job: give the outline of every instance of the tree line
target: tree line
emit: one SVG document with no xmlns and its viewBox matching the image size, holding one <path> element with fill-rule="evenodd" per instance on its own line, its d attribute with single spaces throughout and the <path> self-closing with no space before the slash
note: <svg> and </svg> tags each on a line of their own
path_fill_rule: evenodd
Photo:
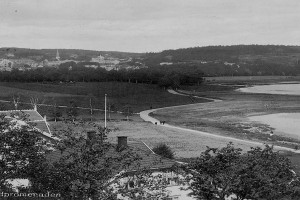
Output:
<svg viewBox="0 0 300 200">
<path fill-rule="evenodd" d="M 300 47 L 298 46 L 271 45 L 241 45 L 223 46 L 213 46 L 199 47 L 185 48 L 173 50 L 165 50 L 161 52 L 155 53 L 153 52 L 144 54 L 144 58 L 147 65 L 156 64 L 162 62 L 166 62 L 171 60 L 175 61 L 194 60 L 204 60 L 208 61 L 215 60 L 222 60 L 230 62 L 238 62 L 241 55 L 284 55 L 295 54 L 300 52 Z"/>
<path fill-rule="evenodd" d="M 174 85 L 189 85 L 200 84 L 202 81 L 203 73 L 197 66 L 190 66 L 182 68 L 178 67 L 171 68 L 167 67 L 153 68 L 147 68 L 132 70 L 120 69 L 122 70 L 113 70 L 107 71 L 106 69 L 99 67 L 95 68 L 85 67 L 86 62 L 74 63 L 76 62 L 68 62 L 59 65 L 57 68 L 53 67 L 45 67 L 32 70 L 21 71 L 17 69 L 13 69 L 12 71 L 4 71 L 0 72 L 0 81 L 7 81 L 11 82 L 15 81 L 20 82 L 72 82 L 104 82 L 113 81 L 137 83 L 156 84 L 163 82 L 162 86 L 165 86 L 166 79 L 171 79 L 167 85 L 171 86 Z"/>
<path fill-rule="evenodd" d="M 143 56 L 143 62 L 150 67 L 159 67 L 161 63 L 165 62 L 169 63 L 169 67 L 177 66 L 179 65 L 184 68 L 188 66 L 197 66 L 204 72 L 205 76 L 253 76 L 276 75 L 289 75 L 291 76 L 300 74 L 300 57 L 298 56 L 300 52 L 300 46 L 258 45 L 235 45 L 233 46 L 217 46 L 197 47 L 172 50 L 167 50 L 157 53 L 148 53 Z"/>
</svg>

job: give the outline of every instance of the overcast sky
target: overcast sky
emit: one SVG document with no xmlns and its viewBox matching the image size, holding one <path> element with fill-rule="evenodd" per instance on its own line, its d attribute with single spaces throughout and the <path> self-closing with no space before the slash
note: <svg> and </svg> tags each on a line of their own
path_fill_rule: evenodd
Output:
<svg viewBox="0 0 300 200">
<path fill-rule="evenodd" d="M 200 46 L 217 45 L 250 44 L 271 44 L 300 45 L 300 0 L 0 0 L 0 47 L 54 48 L 67 48 L 140 52 L 160 51 L 162 50 Z"/>
</svg>

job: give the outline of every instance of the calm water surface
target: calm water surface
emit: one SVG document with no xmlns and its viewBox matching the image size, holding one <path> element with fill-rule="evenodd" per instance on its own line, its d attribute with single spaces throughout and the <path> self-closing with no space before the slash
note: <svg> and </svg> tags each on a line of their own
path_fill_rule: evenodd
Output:
<svg viewBox="0 0 300 200">
<path fill-rule="evenodd" d="M 261 123 L 270 125 L 270 127 L 275 128 L 275 129 L 274 133 L 277 134 L 286 136 L 298 139 L 300 139 L 300 113 L 280 113 L 276 114 L 272 114 L 259 116 L 254 116 L 247 118 L 252 121 L 256 121 Z"/>
<path fill-rule="evenodd" d="M 250 93 L 258 93 L 275 94 L 279 94 L 296 95 L 300 95 L 300 84 L 276 84 L 272 85 L 263 85 L 250 87 L 237 89 L 239 90 L 238 91 Z"/>
</svg>

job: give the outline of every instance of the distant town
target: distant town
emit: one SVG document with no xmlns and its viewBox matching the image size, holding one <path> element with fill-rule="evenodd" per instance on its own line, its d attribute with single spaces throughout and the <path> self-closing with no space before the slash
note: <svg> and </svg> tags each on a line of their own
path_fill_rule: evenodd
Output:
<svg viewBox="0 0 300 200">
<path fill-rule="evenodd" d="M 79 55 L 75 54 L 69 54 L 68 58 L 62 58 L 58 49 L 56 55 L 49 59 L 44 59 L 44 55 L 34 55 L 21 57 L 13 55 L 15 54 L 10 52 L 5 54 L 0 57 L 0 71 L 12 71 L 13 69 L 17 69 L 21 71 L 29 70 L 33 70 L 39 68 L 48 67 L 52 67 L 57 68 L 61 64 L 70 62 L 74 62 L 76 63 L 84 61 L 78 60 Z M 120 58 L 114 57 L 108 54 L 100 54 L 97 56 L 92 57 L 88 60 L 85 60 L 84 66 L 88 68 L 103 68 L 108 71 L 112 70 L 127 69 L 136 69 L 147 68 L 147 66 L 140 62 L 134 61 L 132 57 Z M 71 66 L 69 70 L 73 70 Z"/>
</svg>

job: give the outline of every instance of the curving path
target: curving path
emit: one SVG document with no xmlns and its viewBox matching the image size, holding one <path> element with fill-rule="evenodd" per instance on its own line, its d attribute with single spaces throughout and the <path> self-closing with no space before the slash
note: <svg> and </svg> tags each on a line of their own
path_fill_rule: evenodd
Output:
<svg viewBox="0 0 300 200">
<path fill-rule="evenodd" d="M 157 125 L 157 126 L 161 126 L 167 128 L 175 129 L 195 133 L 200 135 L 212 137 L 221 139 L 225 139 L 237 142 L 241 142 L 253 145 L 258 145 L 260 146 L 265 144 L 261 142 L 259 142 L 253 141 L 240 139 L 232 137 L 223 136 L 201 131 L 185 128 L 167 124 L 161 124 L 159 120 L 153 117 L 149 116 L 149 114 L 158 110 L 164 109 L 166 108 L 187 107 L 191 105 L 203 104 L 205 103 L 198 103 L 194 104 L 191 104 L 175 106 L 172 106 L 160 108 L 155 109 L 147 110 L 140 112 L 140 117 L 145 121 L 147 121 Z M 291 148 L 278 146 L 274 146 L 275 149 L 280 150 L 286 150 L 291 151 L 296 153 L 300 153 L 300 151 Z M 223 100 L 209 98 L 196 96 L 191 97 L 204 99 L 208 100 L 212 101 L 207 103 L 210 103 L 219 102 Z M 177 95 L 188 96 L 192 96 L 187 94 L 177 92 L 177 91 L 172 90 L 168 90 L 168 92 Z M 183 92 L 185 91 L 180 91 Z"/>
<path fill-rule="evenodd" d="M 154 124 L 157 123 L 157 125 L 160 125 L 160 121 L 159 120 L 154 118 L 148 115 L 151 113 L 158 110 L 168 108 L 184 107 L 188 107 L 190 105 L 204 104 L 202 103 L 192 103 L 194 104 L 189 104 L 176 106 L 172 106 L 159 108 L 148 110 L 147 110 L 140 112 L 140 116 L 144 121 L 148 121 Z M 196 98 L 204 99 L 212 101 L 213 102 L 207 102 L 210 103 L 223 101 L 221 100 L 215 99 L 203 97 L 187 95 L 187 94 L 180 93 L 170 89 L 168 89 L 168 92 L 172 94 L 186 96 L 190 96 Z M 163 125 L 166 126 L 167 124 Z M 168 126 L 170 126 L 169 124 Z"/>
<path fill-rule="evenodd" d="M 210 98 L 204 97 L 195 96 L 191 94 L 188 94 L 187 91 L 182 90 L 178 90 L 179 92 L 169 89 L 168 88 L 168 92 L 174 94 L 184 96 L 191 96 L 191 97 L 203 99 L 208 100 L 214 102 L 221 102 L 222 100 Z M 180 92 L 182 93 L 179 93 Z"/>
<path fill-rule="evenodd" d="M 160 125 L 160 121 L 159 120 L 154 118 L 148 115 L 151 113 L 158 110 L 168 108 L 184 107 L 188 107 L 190 105 L 204 104 L 202 103 L 192 103 L 194 104 L 189 104 L 176 106 L 172 106 L 159 108 L 148 110 L 147 110 L 140 112 L 140 116 L 144 121 L 148 121 L 154 124 L 157 123 L 157 125 Z M 168 88 L 168 92 L 172 94 L 184 96 L 191 96 L 191 97 L 203 99 L 209 100 L 212 101 L 207 103 L 210 103 L 219 102 L 223 100 L 209 98 L 196 96 L 186 94 L 182 93 L 180 93 L 176 91 L 169 89 Z M 166 126 L 167 124 L 163 125 Z M 170 126 L 172 125 L 167 125 Z M 178 128 L 180 128 L 179 126 Z M 210 135 L 212 135 L 211 133 Z"/>
</svg>

